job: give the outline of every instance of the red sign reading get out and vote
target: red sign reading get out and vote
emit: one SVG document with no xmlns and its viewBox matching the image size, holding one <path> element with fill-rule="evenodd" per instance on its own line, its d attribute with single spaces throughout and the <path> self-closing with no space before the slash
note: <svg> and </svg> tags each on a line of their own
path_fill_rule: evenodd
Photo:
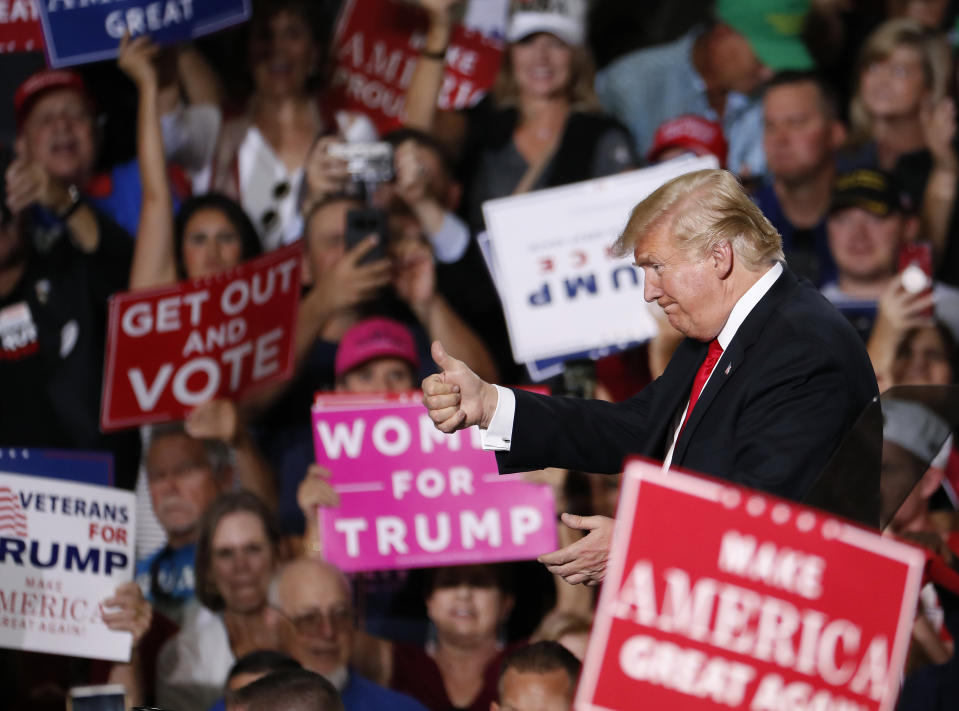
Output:
<svg viewBox="0 0 959 711">
<path fill-rule="evenodd" d="M 171 286 L 114 295 L 110 301 L 101 426 L 107 430 L 181 418 L 190 410 L 218 396 L 238 400 L 253 390 L 289 377 L 293 371 L 295 326 L 300 284 L 300 246 L 294 244 L 210 277 L 184 281 Z"/>
<path fill-rule="evenodd" d="M 422 405 L 420 392 L 406 398 L 389 400 L 362 396 L 318 395 L 312 412 L 317 462 L 331 470 L 333 488 L 340 494 L 340 507 L 319 509 L 324 556 L 345 571 L 378 570 L 528 559 L 556 549 L 556 518 L 552 490 L 547 486 L 524 482 L 520 475 L 499 476 L 493 454 L 482 450 L 476 427 L 448 435 L 438 431 Z"/>
<path fill-rule="evenodd" d="M 757 711 L 884 710 L 893 708 L 912 627 L 924 559 L 920 550 L 837 520 L 824 513 L 735 486 L 674 472 L 663 473 L 658 465 L 634 460 L 628 465 L 622 488 L 611 556 L 576 701 L 577 711 L 637 708 L 682 710 L 729 708 Z"/>
</svg>

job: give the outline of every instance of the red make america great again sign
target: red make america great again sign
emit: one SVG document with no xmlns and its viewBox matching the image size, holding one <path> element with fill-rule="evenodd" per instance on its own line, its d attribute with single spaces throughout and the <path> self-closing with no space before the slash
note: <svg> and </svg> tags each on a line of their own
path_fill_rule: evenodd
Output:
<svg viewBox="0 0 959 711">
<path fill-rule="evenodd" d="M 729 484 L 671 471 L 663 474 L 659 465 L 633 460 L 626 469 L 610 559 L 576 700 L 577 711 L 656 709 L 683 711 L 730 708 L 754 711 L 884 711 L 893 709 L 913 621 L 924 560 L 923 552 L 812 509 Z"/>
<path fill-rule="evenodd" d="M 101 428 L 109 430 L 183 418 L 193 408 L 218 396 L 238 400 L 257 389 L 291 376 L 294 363 L 294 335 L 299 294 L 301 250 L 299 244 L 292 244 L 222 273 L 161 288 L 117 294 L 110 298 L 106 359 L 101 414 Z"/>
</svg>

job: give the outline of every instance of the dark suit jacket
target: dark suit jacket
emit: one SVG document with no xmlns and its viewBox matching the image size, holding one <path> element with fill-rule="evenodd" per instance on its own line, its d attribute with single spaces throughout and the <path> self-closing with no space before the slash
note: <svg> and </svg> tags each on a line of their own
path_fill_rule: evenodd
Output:
<svg viewBox="0 0 959 711">
<path fill-rule="evenodd" d="M 844 436 L 877 392 L 877 384 L 864 345 L 852 327 L 807 280 L 799 281 L 787 268 L 740 326 L 714 370 L 676 446 L 672 462 L 675 466 L 711 475 L 796 500 L 802 499 Z M 707 345 L 688 338 L 680 344 L 663 375 L 632 398 L 619 404 L 568 398 L 551 398 L 516 390 L 516 408 L 510 451 L 496 453 L 502 473 L 554 466 L 591 472 L 612 473 L 622 471 L 624 459 L 632 453 L 663 460 L 671 441 L 675 420 L 687 402 L 695 374 L 706 355 Z"/>
</svg>

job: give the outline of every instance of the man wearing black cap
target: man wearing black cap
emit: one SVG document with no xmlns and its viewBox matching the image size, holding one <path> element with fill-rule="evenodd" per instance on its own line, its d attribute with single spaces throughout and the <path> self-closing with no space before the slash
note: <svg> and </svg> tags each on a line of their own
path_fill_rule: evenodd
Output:
<svg viewBox="0 0 959 711">
<path fill-rule="evenodd" d="M 913 326 L 926 325 L 929 321 L 929 309 L 955 333 L 959 335 L 959 290 L 937 283 L 933 284 L 918 267 L 899 270 L 898 250 L 905 244 L 915 242 L 918 235 L 919 222 L 907 198 L 889 174 L 864 169 L 838 176 L 833 194 L 827 226 L 830 250 L 837 267 L 837 280 L 822 287 L 822 293 L 849 318 L 865 340 L 899 341 L 897 337 Z M 870 344 L 870 354 L 875 354 L 874 342 Z M 874 327 L 881 332 L 875 335 Z"/>
</svg>

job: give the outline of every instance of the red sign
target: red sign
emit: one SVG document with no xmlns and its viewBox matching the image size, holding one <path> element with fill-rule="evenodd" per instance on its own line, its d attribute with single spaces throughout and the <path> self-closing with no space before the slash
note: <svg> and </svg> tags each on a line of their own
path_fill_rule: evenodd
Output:
<svg viewBox="0 0 959 711">
<path fill-rule="evenodd" d="M 352 110 L 368 115 L 381 133 L 401 127 L 406 94 L 419 54 L 428 20 L 424 12 L 415 6 L 395 0 L 348 0 L 342 9 L 334 43 L 335 61 L 331 83 L 324 95 L 330 109 Z M 438 102 L 440 109 L 459 109 L 474 105 L 492 85 L 498 70 L 503 45 L 502 40 L 458 25 L 453 33 L 446 57 L 446 71 Z"/>
<path fill-rule="evenodd" d="M 728 708 L 756 711 L 812 711 L 816 709 L 880 710 L 893 709 L 912 627 L 924 561 L 922 551 L 837 519 L 825 513 L 736 486 L 671 471 L 646 461 L 632 461 L 626 469 L 609 563 L 576 701 L 577 711 L 617 710 L 637 707 L 677 711 Z"/>
<path fill-rule="evenodd" d="M 295 243 L 222 273 L 161 288 L 118 294 L 110 298 L 107 348 L 101 416 L 102 429 L 110 430 L 181 418 L 189 411 L 216 396 L 238 400 L 257 388 L 289 378 L 293 371 L 295 326 L 300 284 L 300 246 Z"/>
<path fill-rule="evenodd" d="M 43 49 L 43 37 L 37 9 L 34 0 L 0 0 L 0 53 L 27 51 L 38 51 Z"/>
</svg>

